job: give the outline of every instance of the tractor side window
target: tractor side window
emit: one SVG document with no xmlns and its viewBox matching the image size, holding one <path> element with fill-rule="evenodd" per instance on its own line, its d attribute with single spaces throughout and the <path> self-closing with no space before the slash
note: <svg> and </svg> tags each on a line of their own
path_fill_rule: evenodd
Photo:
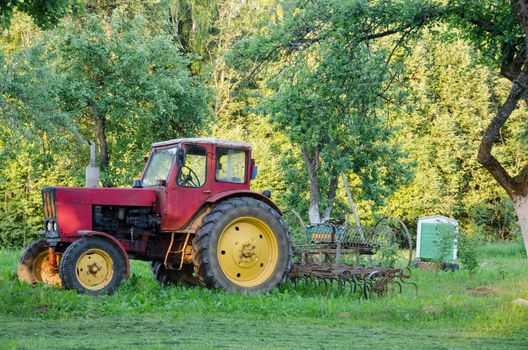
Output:
<svg viewBox="0 0 528 350">
<path fill-rule="evenodd" d="M 246 152 L 241 150 L 217 148 L 216 157 L 216 180 L 221 182 L 240 183 L 245 183 L 246 165 Z"/>
<path fill-rule="evenodd" d="M 203 148 L 191 146 L 186 148 L 185 162 L 184 166 L 180 167 L 176 180 L 178 185 L 184 187 L 200 187 L 204 185 L 206 181 L 207 161 L 207 151 Z"/>
</svg>

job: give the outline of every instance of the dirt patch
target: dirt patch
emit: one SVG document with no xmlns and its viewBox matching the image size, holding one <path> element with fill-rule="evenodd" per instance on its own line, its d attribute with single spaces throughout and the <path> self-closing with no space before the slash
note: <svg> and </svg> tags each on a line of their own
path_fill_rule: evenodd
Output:
<svg viewBox="0 0 528 350">
<path fill-rule="evenodd" d="M 48 312 L 49 308 L 47 305 L 40 305 L 35 309 L 37 312 L 44 313 Z"/>
<path fill-rule="evenodd" d="M 422 308 L 423 311 L 428 314 L 438 314 L 442 312 L 442 309 L 438 307 L 432 306 L 427 306 Z"/>
<path fill-rule="evenodd" d="M 481 286 L 481 287 L 474 288 L 472 289 L 468 289 L 469 292 L 474 295 L 481 296 L 486 296 L 494 294 L 500 290 L 499 288 L 494 288 L 485 286 Z"/>
<path fill-rule="evenodd" d="M 528 300 L 526 300 L 522 298 L 519 298 L 512 301 L 512 304 L 528 308 Z"/>
</svg>

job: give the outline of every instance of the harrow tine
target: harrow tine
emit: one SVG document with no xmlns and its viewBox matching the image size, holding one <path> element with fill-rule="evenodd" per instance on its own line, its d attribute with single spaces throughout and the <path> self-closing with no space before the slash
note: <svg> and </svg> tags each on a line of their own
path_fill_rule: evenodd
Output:
<svg viewBox="0 0 528 350">
<path fill-rule="evenodd" d="M 363 285 L 363 297 L 367 300 L 369 299 L 370 291 L 370 287 L 369 282 L 368 284 L 366 280 Z"/>
<path fill-rule="evenodd" d="M 369 274 L 364 281 L 363 288 L 363 296 L 366 298 L 364 299 L 369 299 L 369 297 L 371 286 L 371 278 L 372 274 Z"/>
<path fill-rule="evenodd" d="M 411 281 L 402 281 L 403 284 L 412 285 L 414 288 L 415 289 L 415 293 L 414 297 L 415 299 L 418 295 L 418 287 L 416 283 Z"/>
<path fill-rule="evenodd" d="M 358 290 L 362 288 L 361 284 L 361 280 L 355 277 L 354 277 L 352 281 L 353 287 L 353 294 L 356 294 Z"/>
<path fill-rule="evenodd" d="M 345 294 L 344 291 L 346 287 L 346 280 L 341 277 L 339 277 L 336 279 L 338 286 L 338 291 L 339 295 L 343 295 Z"/>
<path fill-rule="evenodd" d="M 397 281 L 394 281 L 394 284 L 398 286 L 398 290 L 399 294 L 402 294 L 402 286 L 401 282 Z"/>
</svg>

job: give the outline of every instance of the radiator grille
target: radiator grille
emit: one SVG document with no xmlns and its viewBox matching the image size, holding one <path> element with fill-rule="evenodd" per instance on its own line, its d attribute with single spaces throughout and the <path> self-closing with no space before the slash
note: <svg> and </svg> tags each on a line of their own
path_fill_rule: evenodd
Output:
<svg viewBox="0 0 528 350">
<path fill-rule="evenodd" d="M 43 190 L 42 191 L 43 205 L 43 209 L 44 217 L 47 218 L 55 218 L 57 217 L 55 200 L 55 190 L 53 189 L 45 189 Z"/>
</svg>

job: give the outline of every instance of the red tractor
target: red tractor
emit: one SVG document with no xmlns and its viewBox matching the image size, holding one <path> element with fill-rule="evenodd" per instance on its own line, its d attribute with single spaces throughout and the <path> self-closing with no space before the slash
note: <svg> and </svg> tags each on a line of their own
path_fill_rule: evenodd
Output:
<svg viewBox="0 0 528 350">
<path fill-rule="evenodd" d="M 205 138 L 190 138 L 154 143 L 141 179 L 134 181 L 132 188 L 91 188 L 49 187 L 42 190 L 45 238 L 29 245 L 22 254 L 18 267 L 19 279 L 32 283 L 43 282 L 89 294 L 111 293 L 130 273 L 129 258 L 149 261 L 154 275 L 160 283 L 181 283 L 231 291 L 252 292 L 266 292 L 285 280 L 291 267 L 291 240 L 279 208 L 266 195 L 250 191 L 250 183 L 256 174 L 257 167 L 251 156 L 251 145 L 244 143 Z"/>
</svg>

